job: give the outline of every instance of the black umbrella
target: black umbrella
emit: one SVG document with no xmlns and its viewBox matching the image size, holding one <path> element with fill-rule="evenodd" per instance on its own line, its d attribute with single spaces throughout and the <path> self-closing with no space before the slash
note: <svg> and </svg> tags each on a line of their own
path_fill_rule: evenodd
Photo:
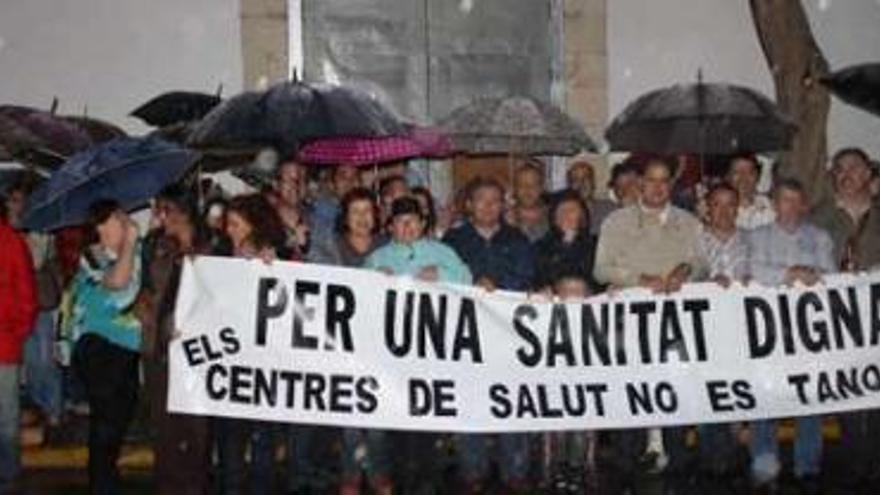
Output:
<svg viewBox="0 0 880 495">
<path fill-rule="evenodd" d="M 860 108 L 875 115 L 880 117 L 880 63 L 870 63 L 853 66 L 837 71 L 822 79 L 823 84 L 827 86 L 832 93 L 847 103 Z"/>
<path fill-rule="evenodd" d="M 274 147 L 284 156 L 291 156 L 297 151 L 300 145 L 314 139 L 332 137 L 378 137 L 402 134 L 405 129 L 393 112 L 386 108 L 370 95 L 352 88 L 325 84 L 307 84 L 296 81 L 289 81 L 274 86 L 263 92 L 246 92 L 226 101 L 206 115 L 202 121 L 196 125 L 188 140 L 189 145 L 201 148 L 212 148 L 257 149 L 265 147 Z"/>
<path fill-rule="evenodd" d="M 678 85 L 649 92 L 632 102 L 612 122 L 605 134 L 612 150 L 666 154 L 696 153 L 703 154 L 732 154 L 745 151 L 753 152 L 785 150 L 789 148 L 797 126 L 782 114 L 771 100 L 755 90 L 739 86 L 719 83 L 705 84 L 700 81 L 696 84 Z"/>
<path fill-rule="evenodd" d="M 149 125 L 157 127 L 163 127 L 184 122 L 198 121 L 223 101 L 220 96 L 196 92 L 180 91 L 174 91 L 161 94 L 153 98 L 132 111 L 131 115 L 140 119 Z"/>
<path fill-rule="evenodd" d="M 235 170 L 251 163 L 260 150 L 252 147 L 238 148 L 229 147 L 223 148 L 203 149 L 192 168 L 201 173 L 213 173 L 230 170 Z M 148 135 L 182 145 L 186 144 L 196 125 L 195 122 L 175 124 L 156 129 Z"/>
</svg>

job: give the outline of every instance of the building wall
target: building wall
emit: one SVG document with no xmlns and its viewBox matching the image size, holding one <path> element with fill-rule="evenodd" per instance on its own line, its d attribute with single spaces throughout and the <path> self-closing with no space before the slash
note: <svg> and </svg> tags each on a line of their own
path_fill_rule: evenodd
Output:
<svg viewBox="0 0 880 495">
<path fill-rule="evenodd" d="M 0 5 L 0 102 L 49 107 L 53 97 L 59 97 L 61 113 L 82 113 L 86 105 L 90 115 L 116 122 L 135 133 L 147 129 L 126 114 L 154 94 L 167 90 L 186 89 L 213 92 L 221 82 L 227 95 L 288 77 L 288 4 L 291 0 L 152 0 L 148 2 L 127 0 L 4 0 Z M 725 80 L 753 86 L 772 96 L 772 83 L 752 25 L 747 2 L 724 0 L 665 0 L 661 3 L 642 0 L 564 0 L 565 101 L 568 110 L 585 123 L 591 136 L 600 138 L 605 125 L 625 104 L 646 90 L 680 81 L 694 80 L 701 67 L 707 80 Z M 818 40 L 833 68 L 880 58 L 880 0 L 805 0 Z M 831 148 L 858 144 L 880 157 L 880 119 L 833 100 L 829 131 Z"/>
<path fill-rule="evenodd" d="M 247 89 L 261 88 L 291 76 L 288 66 L 289 55 L 288 50 L 288 13 L 287 0 L 233 0 L 240 1 L 241 35 L 241 46 L 244 84 Z"/>
<path fill-rule="evenodd" d="M 242 88 L 242 64 L 239 21 L 239 0 L 75 0 L 1 0 L 0 5 L 0 102 L 35 106 L 48 109 L 53 98 L 58 96 L 62 113 L 81 114 L 86 106 L 90 116 L 106 119 L 136 133 L 148 130 L 137 120 L 127 116 L 130 110 L 162 91 L 184 89 L 213 93 L 221 83 L 226 96 L 237 93 Z"/>
<path fill-rule="evenodd" d="M 646 91 L 678 82 L 695 81 L 700 68 L 706 81 L 728 81 L 757 88 L 772 98 L 774 94 L 773 83 L 754 29 L 748 2 L 725 0 L 665 0 L 661 2 L 641 0 L 615 0 L 608 5 L 609 108 L 611 119 L 630 101 Z M 804 0 L 818 42 L 833 69 L 856 63 L 880 60 L 880 3 L 876 0 Z M 880 156 L 880 119 L 833 99 L 828 131 L 830 150 L 853 145 L 864 147 L 875 156 Z"/>
<path fill-rule="evenodd" d="M 601 143 L 603 131 L 608 121 L 608 46 L 607 23 L 608 5 L 606 0 L 564 0 L 564 56 L 566 111 L 585 125 L 587 132 L 597 143 Z M 607 160 L 602 156 L 593 156 L 592 161 L 595 165 L 595 175 L 598 194 L 604 194 L 608 173 Z M 557 169 L 554 182 L 558 185 L 563 184 L 564 176 Z"/>
<path fill-rule="evenodd" d="M 566 0 L 564 6 L 564 48 L 566 111 L 585 124 L 588 133 L 591 137 L 600 138 L 608 119 L 608 56 L 606 20 L 608 8 L 605 0 Z"/>
</svg>

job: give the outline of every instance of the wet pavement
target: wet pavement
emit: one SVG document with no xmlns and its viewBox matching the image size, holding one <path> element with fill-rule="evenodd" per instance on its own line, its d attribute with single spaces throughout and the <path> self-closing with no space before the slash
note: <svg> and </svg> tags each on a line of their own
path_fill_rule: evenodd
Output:
<svg viewBox="0 0 880 495">
<path fill-rule="evenodd" d="M 774 492 L 752 488 L 745 477 L 695 477 L 674 479 L 657 475 L 645 475 L 634 484 L 635 495 L 745 495 L 769 493 L 776 495 L 796 495 L 811 493 L 826 495 L 880 495 L 880 485 L 857 487 L 848 486 L 846 477 L 847 455 L 837 442 L 838 432 L 827 432 L 823 470 L 825 477 L 820 484 L 810 487 L 802 486 L 790 477 L 790 439 L 782 438 L 783 477 Z M 24 454 L 25 469 L 21 489 L 15 493 L 24 495 L 88 494 L 88 482 L 85 468 L 87 460 L 84 433 L 87 429 L 85 417 L 80 417 L 68 422 L 61 430 L 49 433 L 49 446 L 26 448 Z M 136 425 L 121 458 L 123 469 L 123 494 L 140 494 L 155 493 L 151 469 L 153 460 L 152 452 L 148 445 L 149 433 Z M 624 493 L 613 469 L 605 462 L 600 447 L 598 472 L 585 477 L 578 475 L 576 481 L 560 479 L 548 486 L 529 492 L 536 494 L 586 494 L 617 495 Z M 433 486 L 421 486 L 417 493 L 455 494 L 462 491 L 453 481 L 455 477 L 453 467 L 446 467 L 444 477 Z M 316 452 L 315 456 L 331 464 L 338 455 L 338 449 L 330 449 L 322 454 Z M 447 453 L 434 457 L 442 462 L 448 461 Z M 422 449 L 418 457 L 427 458 L 431 455 Z M 283 466 L 278 465 L 279 478 L 283 476 Z M 282 479 L 275 486 L 285 486 Z M 394 493 L 406 495 L 405 491 L 399 490 Z M 323 493 L 332 493 L 336 490 L 327 490 Z"/>
</svg>

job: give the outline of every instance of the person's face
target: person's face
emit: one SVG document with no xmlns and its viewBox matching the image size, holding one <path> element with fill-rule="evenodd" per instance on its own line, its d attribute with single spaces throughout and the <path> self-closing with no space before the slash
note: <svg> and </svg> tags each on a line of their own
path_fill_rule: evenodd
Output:
<svg viewBox="0 0 880 495">
<path fill-rule="evenodd" d="M 275 186 L 278 198 L 284 203 L 291 206 L 297 206 L 301 200 L 305 190 L 305 170 L 298 162 L 286 162 L 280 165 Z"/>
<path fill-rule="evenodd" d="M 360 185 L 360 178 L 358 170 L 351 166 L 341 166 L 336 170 L 334 171 L 333 180 L 333 190 L 337 197 L 341 198 L 347 193 L 356 187 Z"/>
<path fill-rule="evenodd" d="M 26 195 L 21 191 L 13 191 L 7 196 L 6 203 L 8 214 L 9 223 L 17 226 L 21 219 L 25 207 L 26 199 Z"/>
<path fill-rule="evenodd" d="M 543 176 L 535 170 L 529 169 L 522 169 L 516 175 L 514 181 L 514 196 L 518 204 L 522 206 L 534 206 L 540 203 L 544 191 Z"/>
<path fill-rule="evenodd" d="M 759 178 L 758 170 L 753 162 L 747 159 L 736 159 L 731 163 L 728 175 L 728 180 L 738 191 L 741 196 L 747 196 L 751 197 L 756 191 Z"/>
<path fill-rule="evenodd" d="M 421 237 L 424 230 L 424 222 L 420 216 L 415 214 L 396 215 L 392 220 L 390 229 L 392 238 L 399 243 L 410 244 L 416 241 Z"/>
<path fill-rule="evenodd" d="M 667 168 L 662 165 L 654 163 L 648 163 L 645 170 L 641 183 L 641 199 L 644 205 L 649 208 L 661 208 L 666 206 L 670 199 L 672 186 L 672 179 Z"/>
<path fill-rule="evenodd" d="M 612 186 L 615 196 L 620 203 L 624 205 L 630 205 L 636 203 L 640 197 L 641 191 L 640 178 L 638 174 L 634 173 L 625 173 L 616 178 Z"/>
<path fill-rule="evenodd" d="M 568 200 L 562 203 L 555 209 L 554 223 L 557 228 L 563 232 L 568 233 L 577 231 L 583 226 L 584 212 L 580 204 L 575 201 Z"/>
<path fill-rule="evenodd" d="M 396 199 L 409 195 L 409 188 L 405 181 L 401 180 L 397 180 L 387 185 L 383 198 L 383 202 L 388 208 Z"/>
<path fill-rule="evenodd" d="M 377 221 L 374 214 L 374 208 L 372 202 L 365 200 L 360 200 L 352 202 L 348 209 L 346 219 L 346 225 L 350 234 L 361 235 L 371 235 L 374 229 Z"/>
<path fill-rule="evenodd" d="M 778 222 L 789 224 L 797 224 L 806 215 L 808 206 L 804 194 L 798 191 L 786 188 L 782 188 L 776 192 L 774 199 L 774 206 Z"/>
<path fill-rule="evenodd" d="M 125 240 L 127 221 L 127 216 L 123 211 L 119 211 L 112 214 L 102 223 L 97 226 L 97 230 L 99 242 L 103 247 L 115 252 L 119 252 Z"/>
<path fill-rule="evenodd" d="M 592 166 L 588 163 L 584 162 L 579 162 L 570 167 L 567 177 L 568 187 L 573 190 L 580 192 L 588 197 L 593 194 L 595 187 L 594 174 Z"/>
<path fill-rule="evenodd" d="M 736 222 L 738 206 L 738 197 L 732 191 L 720 189 L 713 192 L 707 201 L 709 225 L 724 232 L 736 229 Z"/>
<path fill-rule="evenodd" d="M 483 227 L 493 227 L 499 224 L 503 210 L 503 200 L 501 191 L 494 187 L 483 187 L 474 192 L 473 197 L 469 202 L 469 208 L 471 212 L 472 221 L 475 225 Z"/>
<path fill-rule="evenodd" d="M 245 246 L 252 232 L 252 226 L 237 212 L 232 210 L 227 212 L 226 225 L 226 233 L 235 248 L 240 248 Z"/>
<path fill-rule="evenodd" d="M 562 299 L 582 299 L 589 296 L 589 291 L 587 285 L 583 280 L 576 278 L 563 278 L 557 282 L 554 286 L 555 293 Z"/>
<path fill-rule="evenodd" d="M 872 174 L 869 165 L 859 156 L 852 154 L 848 154 L 839 158 L 832 168 L 832 174 L 835 192 L 838 194 L 846 196 L 853 196 L 861 194 L 870 194 L 872 178 Z"/>
</svg>

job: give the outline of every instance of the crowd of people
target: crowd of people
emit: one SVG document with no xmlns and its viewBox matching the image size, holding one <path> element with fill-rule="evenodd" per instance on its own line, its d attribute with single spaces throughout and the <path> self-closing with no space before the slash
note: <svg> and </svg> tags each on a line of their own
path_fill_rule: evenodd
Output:
<svg viewBox="0 0 880 495">
<path fill-rule="evenodd" d="M 127 211 L 111 200 L 94 203 L 87 225 L 48 234 L 16 230 L 29 190 L 27 182 L 7 187 L 0 225 L 0 488 L 13 486 L 20 473 L 20 393 L 36 406 L 46 426 L 63 428 L 68 403 L 84 403 L 89 413 L 88 470 L 92 494 L 120 494 L 119 455 L 139 400 L 149 402 L 155 465 L 156 494 L 244 493 L 436 493 L 466 493 L 590 493 L 601 476 L 607 493 L 636 493 L 643 473 L 660 474 L 671 493 L 681 493 L 701 478 L 738 479 L 773 488 L 781 473 L 776 421 L 699 426 L 695 448 L 691 428 L 498 435 L 415 433 L 292 425 L 167 413 L 168 345 L 175 338 L 174 305 L 184 259 L 195 254 L 306 262 L 379 271 L 395 276 L 573 298 L 636 287 L 669 294 L 692 282 L 814 285 L 835 271 L 868 271 L 880 265 L 880 169 L 863 150 L 848 148 L 835 153 L 828 168 L 834 196 L 815 205 L 801 182 L 776 176 L 767 195 L 757 189 L 763 165 L 752 155 L 732 156 L 722 177 L 704 178 L 697 193 L 681 195 L 677 162 L 655 156 L 628 160 L 611 168 L 608 199 L 597 198 L 594 166 L 582 156 L 570 161 L 564 189 L 549 192 L 545 164 L 533 158 L 516 165 L 509 190 L 493 178 L 476 178 L 439 209 L 429 188 L 413 187 L 394 167 L 379 174 L 341 165 L 318 177 L 294 160 L 278 164 L 272 183 L 259 192 L 229 197 L 175 183 L 153 200 L 149 230 L 141 233 Z M 851 483 L 880 489 L 880 413 L 867 411 L 839 415 Z M 819 494 L 822 463 L 822 417 L 797 418 L 792 474 L 803 488 Z"/>
</svg>

